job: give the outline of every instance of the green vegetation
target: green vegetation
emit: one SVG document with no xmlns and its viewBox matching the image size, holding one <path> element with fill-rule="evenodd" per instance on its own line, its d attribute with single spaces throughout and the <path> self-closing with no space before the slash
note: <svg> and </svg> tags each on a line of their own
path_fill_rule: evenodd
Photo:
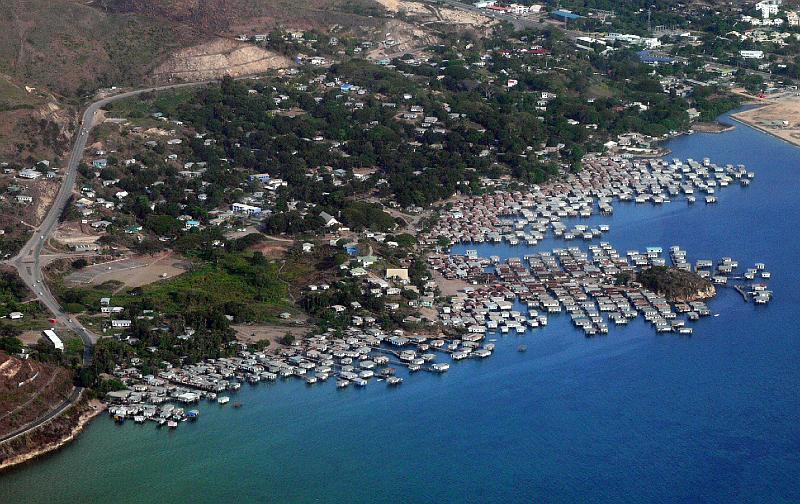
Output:
<svg viewBox="0 0 800 504">
<path fill-rule="evenodd" d="M 0 274 L 0 317 L 6 317 L 12 312 L 18 312 L 23 313 L 24 318 L 31 318 L 41 314 L 42 311 L 37 301 L 28 302 L 23 301 L 31 295 L 28 288 L 15 273 L 3 270 Z"/>
<path fill-rule="evenodd" d="M 149 117 L 156 112 L 160 112 L 168 116 L 174 115 L 178 109 L 190 100 L 194 93 L 189 90 L 168 90 L 155 93 L 145 93 L 129 98 L 121 100 L 108 104 L 105 108 L 112 116 L 139 119 Z"/>
<path fill-rule="evenodd" d="M 642 270 L 636 276 L 637 281 L 650 290 L 663 296 L 672 301 L 684 301 L 696 298 L 709 297 L 708 292 L 713 295 L 714 289 L 710 281 L 699 276 L 696 273 L 675 268 L 659 266 Z"/>
</svg>

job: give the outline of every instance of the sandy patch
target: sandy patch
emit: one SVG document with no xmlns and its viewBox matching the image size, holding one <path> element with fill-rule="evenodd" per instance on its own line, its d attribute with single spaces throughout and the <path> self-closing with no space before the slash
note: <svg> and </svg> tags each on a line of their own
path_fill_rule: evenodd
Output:
<svg viewBox="0 0 800 504">
<path fill-rule="evenodd" d="M 768 104 L 761 107 L 738 113 L 731 116 L 742 122 L 786 141 L 792 144 L 800 146 L 800 97 L 795 94 L 786 94 L 769 100 Z"/>
<path fill-rule="evenodd" d="M 273 348 L 281 346 L 277 341 L 289 332 L 298 339 L 309 332 L 309 328 L 305 327 L 273 325 L 254 325 L 242 324 L 231 326 L 236 332 L 237 340 L 247 343 L 254 343 L 260 341 L 268 340 L 271 342 L 269 348 Z"/>
</svg>

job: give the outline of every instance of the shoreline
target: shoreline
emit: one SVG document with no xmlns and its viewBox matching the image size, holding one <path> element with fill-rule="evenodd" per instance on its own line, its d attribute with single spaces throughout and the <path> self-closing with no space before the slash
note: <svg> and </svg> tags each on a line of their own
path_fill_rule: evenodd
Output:
<svg viewBox="0 0 800 504">
<path fill-rule="evenodd" d="M 0 462 L 0 474 L 40 458 L 41 456 L 52 453 L 65 447 L 75 440 L 90 422 L 106 410 L 107 406 L 103 403 L 97 400 L 91 400 L 81 404 L 82 410 L 74 426 L 73 424 L 67 433 L 61 436 L 58 440 L 47 443 L 42 446 L 27 450 L 12 456 L 6 460 Z M 39 432 L 39 430 L 49 424 L 46 424 L 33 431 L 30 435 L 35 437 Z M 58 416 L 52 420 L 55 421 L 60 418 Z"/>
<path fill-rule="evenodd" d="M 764 127 L 756 124 L 746 119 L 739 117 L 735 114 L 730 114 L 731 119 L 760 132 L 768 135 L 791 146 L 800 148 L 800 139 L 792 141 L 779 135 L 775 133 L 771 130 Z"/>
<path fill-rule="evenodd" d="M 736 126 L 732 124 L 728 124 L 717 121 L 713 121 L 715 122 L 698 123 L 695 124 L 691 131 L 695 133 L 704 133 L 719 134 L 735 130 Z"/>
<path fill-rule="evenodd" d="M 762 102 L 751 104 L 745 108 L 733 111 L 728 115 L 732 120 L 775 138 L 795 147 L 800 147 L 800 124 L 798 120 L 800 109 L 800 100 L 793 96 L 780 96 L 768 102 Z M 785 122 L 784 128 L 773 129 L 764 126 L 758 121 L 769 121 L 773 122 L 781 120 Z M 761 113 L 762 117 L 756 117 L 755 113 Z M 774 109 L 778 109 L 777 114 Z"/>
</svg>

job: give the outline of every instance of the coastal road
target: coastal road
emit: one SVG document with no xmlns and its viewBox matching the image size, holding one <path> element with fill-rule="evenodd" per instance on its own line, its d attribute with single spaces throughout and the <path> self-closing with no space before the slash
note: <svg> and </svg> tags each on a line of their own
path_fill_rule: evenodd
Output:
<svg viewBox="0 0 800 504">
<path fill-rule="evenodd" d="M 6 262 L 15 268 L 23 281 L 32 291 L 36 297 L 53 315 L 55 319 L 80 337 L 84 345 L 83 362 L 87 366 L 91 361 L 94 345 L 98 337 L 75 318 L 66 314 L 44 281 L 42 274 L 42 249 L 57 227 L 58 222 L 70 199 L 77 176 L 77 170 L 85 149 L 97 112 L 107 104 L 147 92 L 169 90 L 206 84 L 211 81 L 203 81 L 146 88 L 124 92 L 103 98 L 90 104 L 85 111 L 68 162 L 62 183 L 50 209 L 40 225 L 34 228 L 33 234 L 17 255 Z M 59 405 L 38 419 L 1 437 L 0 444 L 22 436 L 57 417 L 80 399 L 83 391 L 83 387 L 76 387 L 70 396 Z"/>
<path fill-rule="evenodd" d="M 72 405 L 78 401 L 82 395 L 84 389 L 81 387 L 75 387 L 71 394 L 62 403 L 42 417 L 11 432 L 0 437 L 0 444 L 5 443 L 24 435 L 33 430 L 45 424 L 60 415 Z"/>
<path fill-rule="evenodd" d="M 90 104 L 84 112 L 60 187 L 51 207 L 40 225 L 34 228 L 32 236 L 16 256 L 6 262 L 15 268 L 23 281 L 33 292 L 36 297 L 53 315 L 58 322 L 78 335 L 84 344 L 83 363 L 91 363 L 92 349 L 98 337 L 75 318 L 66 314 L 44 281 L 42 274 L 42 264 L 41 257 L 43 248 L 57 227 L 58 222 L 70 199 L 77 176 L 78 166 L 82 159 L 96 115 L 101 108 L 112 102 L 146 93 L 202 85 L 211 81 L 203 81 L 151 87 L 124 92 L 103 98 Z"/>
</svg>

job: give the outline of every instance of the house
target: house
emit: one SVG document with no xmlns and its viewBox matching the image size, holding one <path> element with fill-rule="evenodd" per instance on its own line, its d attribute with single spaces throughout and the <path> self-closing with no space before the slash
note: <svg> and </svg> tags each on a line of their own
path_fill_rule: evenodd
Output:
<svg viewBox="0 0 800 504">
<path fill-rule="evenodd" d="M 390 279 L 395 278 L 401 280 L 408 281 L 409 279 L 408 268 L 387 268 L 385 278 Z"/>
<path fill-rule="evenodd" d="M 98 169 L 103 169 L 107 167 L 108 163 L 107 159 L 103 158 L 99 158 L 101 159 L 96 159 L 92 161 L 92 164 L 93 168 Z"/>
<path fill-rule="evenodd" d="M 131 327 L 132 322 L 128 319 L 116 319 L 118 320 L 113 320 L 111 321 L 113 329 L 114 328 L 127 328 Z"/>
<path fill-rule="evenodd" d="M 339 221 L 329 214 L 325 212 L 320 212 L 319 217 L 323 220 L 325 227 L 331 227 L 339 224 Z"/>
<path fill-rule="evenodd" d="M 258 174 L 255 174 L 250 176 L 250 180 L 257 180 L 262 183 L 266 183 L 270 181 L 271 176 L 267 173 L 262 173 Z"/>
<path fill-rule="evenodd" d="M 367 275 L 368 271 L 361 267 L 356 267 L 351 270 L 351 274 L 356 277 L 363 276 Z"/>
<path fill-rule="evenodd" d="M 782 4 L 782 0 L 763 0 L 755 4 L 755 9 L 761 12 L 764 19 L 768 18 L 772 15 L 777 15 L 779 10 L 780 5 Z"/>
<path fill-rule="evenodd" d="M 357 260 L 363 267 L 367 267 L 377 262 L 378 258 L 375 256 L 358 256 Z"/>
<path fill-rule="evenodd" d="M 37 179 L 42 175 L 39 171 L 31 169 L 24 169 L 20 171 L 19 170 L 18 176 L 22 178 L 33 180 Z"/>
<path fill-rule="evenodd" d="M 103 306 L 109 306 L 111 299 L 110 297 L 104 297 L 100 299 L 101 308 Z"/>
<path fill-rule="evenodd" d="M 253 206 L 242 203 L 233 203 L 231 206 L 231 210 L 235 213 L 239 213 L 244 214 L 250 216 L 255 215 L 259 215 L 262 211 L 262 207 Z"/>
<path fill-rule="evenodd" d="M 302 244 L 302 248 L 303 252 L 310 252 L 313 250 L 313 246 L 315 246 L 311 243 L 306 242 Z"/>
<path fill-rule="evenodd" d="M 96 221 L 92 223 L 91 222 L 91 227 L 95 228 L 96 229 L 104 229 L 108 227 L 108 226 L 112 224 L 111 222 L 104 220 L 99 220 L 101 221 Z"/>
<path fill-rule="evenodd" d="M 742 58 L 749 59 L 764 59 L 764 52 L 760 50 L 741 50 L 739 53 Z"/>
<path fill-rule="evenodd" d="M 28 195 L 17 195 L 15 198 L 18 203 L 32 203 L 33 199 L 33 197 Z"/>
<path fill-rule="evenodd" d="M 18 320 L 23 318 L 23 313 L 14 311 L 8 314 L 9 319 L 14 320 Z"/>
</svg>

